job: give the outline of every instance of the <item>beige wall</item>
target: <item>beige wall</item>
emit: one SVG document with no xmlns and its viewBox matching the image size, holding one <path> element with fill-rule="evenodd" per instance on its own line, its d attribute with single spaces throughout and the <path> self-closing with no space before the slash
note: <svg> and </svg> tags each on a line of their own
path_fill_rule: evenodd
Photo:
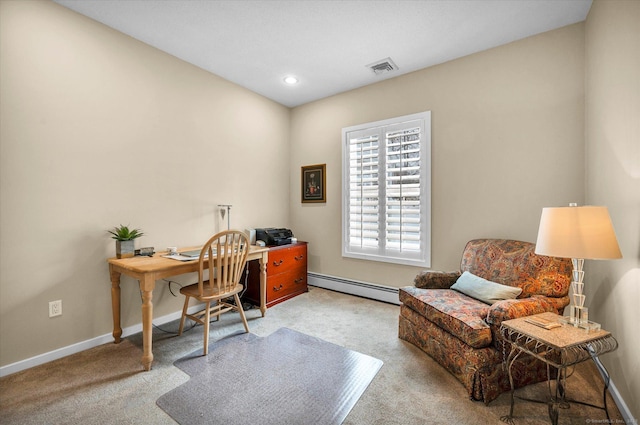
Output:
<svg viewBox="0 0 640 425">
<path fill-rule="evenodd" d="M 472 238 L 493 237 L 535 241 L 542 207 L 584 202 L 584 25 L 577 24 L 570 26 L 295 108 L 292 112 L 291 194 L 291 223 L 299 238 L 309 241 L 309 269 L 314 272 L 397 287 L 409 285 L 420 268 L 341 258 L 341 128 L 349 126 L 427 110 L 432 111 L 432 269 L 454 270 L 459 268 L 460 256 L 466 242 Z M 300 186 L 300 165 L 327 163 L 327 204 L 301 204 L 299 200 Z"/>
<path fill-rule="evenodd" d="M 267 223 L 287 225 L 289 218 L 288 168 L 264 166 L 268 164 L 289 164 L 289 109 L 170 56 L 49 1 L 2 1 L 0 12 L 0 105 L 1 109 L 0 150 L 0 366 L 112 332 L 110 286 L 106 258 L 115 254 L 114 242 L 106 233 L 107 228 L 121 223 L 143 228 L 147 235 L 137 241 L 136 246 L 154 246 L 157 250 L 170 245 L 197 245 L 226 223 L 217 222 L 217 204 L 232 204 L 232 227 L 263 226 Z M 122 327 L 140 323 L 140 298 L 135 281 L 123 279 Z M 172 296 L 164 283 L 158 283 L 159 290 L 154 293 L 155 318 L 180 310 L 184 298 Z M 63 316 L 48 319 L 48 301 L 63 300 Z M 182 277 L 181 282 L 192 282 L 193 276 Z"/>
<path fill-rule="evenodd" d="M 637 422 L 640 417 L 640 363 L 637 358 L 640 348 L 638 309 L 640 302 L 640 7 L 640 1 L 609 1 L 595 0 L 586 21 L 586 164 L 587 185 L 586 199 L 589 204 L 608 206 L 624 259 L 612 261 L 586 261 L 585 282 L 591 317 L 613 333 L 621 345 L 617 351 L 602 358 L 613 377 L 614 382 Z"/>
<path fill-rule="evenodd" d="M 427 110 L 432 111 L 432 269 L 457 269 L 464 242 L 475 237 L 503 237 L 534 241 L 541 208 L 577 202 L 609 205 L 625 259 L 586 264 L 591 316 L 614 332 L 621 344 L 619 351 L 603 357 L 620 391 L 637 419 L 640 394 L 637 357 L 640 341 L 634 326 L 639 295 L 640 174 L 638 117 L 640 113 L 638 40 L 639 2 L 595 1 L 586 23 L 574 25 L 289 110 L 48 1 L 0 1 L 0 362 L 2 366 L 111 332 L 110 292 L 105 259 L 115 251 L 105 229 L 121 223 L 142 227 L 147 234 L 136 246 L 193 245 L 225 225 L 215 216 L 217 203 L 231 203 L 233 227 L 276 225 L 290 226 L 299 238 L 310 242 L 310 271 L 397 287 L 409 284 L 419 268 L 341 259 L 341 127 Z M 327 163 L 327 204 L 300 204 L 300 165 Z M 123 286 L 123 327 L 140 323 L 140 301 L 135 282 L 125 279 Z M 159 283 L 155 296 L 155 317 L 177 312 L 182 302 Z M 47 318 L 48 300 L 63 299 L 63 317 Z M 224 178 L 225 185 L 209 186 L 204 179 Z M 242 171 L 242 176 L 230 180 L 229 174 Z M 289 163 L 288 168 L 264 166 Z M 262 189 L 251 189 L 258 180 Z"/>
</svg>

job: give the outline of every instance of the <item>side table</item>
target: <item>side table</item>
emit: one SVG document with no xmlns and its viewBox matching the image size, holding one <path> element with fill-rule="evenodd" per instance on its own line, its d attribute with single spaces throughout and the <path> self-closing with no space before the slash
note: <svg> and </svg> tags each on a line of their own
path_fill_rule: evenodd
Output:
<svg viewBox="0 0 640 425">
<path fill-rule="evenodd" d="M 502 336 L 511 346 L 509 354 L 505 358 L 505 363 L 508 371 L 511 388 L 511 402 L 509 415 L 503 416 L 501 421 L 513 424 L 514 403 L 515 391 L 511 369 L 514 362 L 521 354 L 531 355 L 547 364 L 547 380 L 551 380 L 550 367 L 557 369 L 555 391 L 554 395 L 549 384 L 550 398 L 548 402 L 549 406 L 549 416 L 553 425 L 558 425 L 558 407 L 564 408 L 568 407 L 568 402 L 565 398 L 567 368 L 580 363 L 589 359 L 595 360 L 597 356 L 616 350 L 618 346 L 616 339 L 607 331 L 601 329 L 588 331 L 563 322 L 561 316 L 548 312 L 529 317 L 537 317 L 562 324 L 549 330 L 527 322 L 527 316 L 502 322 L 500 330 Z M 573 402 L 604 410 L 610 422 L 609 414 L 607 409 L 606 394 L 610 380 L 608 373 L 604 368 L 605 380 L 603 395 L 603 406 L 598 406 L 573 400 Z"/>
</svg>

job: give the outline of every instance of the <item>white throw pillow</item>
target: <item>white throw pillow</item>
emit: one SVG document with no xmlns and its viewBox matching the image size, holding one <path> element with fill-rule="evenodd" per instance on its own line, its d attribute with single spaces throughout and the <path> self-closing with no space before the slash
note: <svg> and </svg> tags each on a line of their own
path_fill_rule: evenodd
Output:
<svg viewBox="0 0 640 425">
<path fill-rule="evenodd" d="M 496 283 L 477 276 L 467 271 L 466 270 L 450 288 L 488 304 L 492 304 L 498 301 L 506 299 L 516 299 L 523 290 L 518 287 L 513 287 Z"/>
</svg>

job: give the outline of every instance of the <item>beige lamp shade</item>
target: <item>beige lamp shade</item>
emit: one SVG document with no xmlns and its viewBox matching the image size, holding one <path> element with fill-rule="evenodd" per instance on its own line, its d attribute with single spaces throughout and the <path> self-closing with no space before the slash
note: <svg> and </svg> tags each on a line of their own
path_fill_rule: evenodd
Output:
<svg viewBox="0 0 640 425">
<path fill-rule="evenodd" d="M 573 206 L 569 207 L 557 207 L 543 208 L 541 217 L 536 245 L 535 253 L 541 255 L 566 258 L 589 259 L 611 259 L 622 258 L 614 230 L 607 208 L 602 206 Z"/>
</svg>

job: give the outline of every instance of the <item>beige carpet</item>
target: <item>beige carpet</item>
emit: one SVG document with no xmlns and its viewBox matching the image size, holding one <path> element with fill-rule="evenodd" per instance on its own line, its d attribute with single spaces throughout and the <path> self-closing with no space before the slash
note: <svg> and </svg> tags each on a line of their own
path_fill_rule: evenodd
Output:
<svg viewBox="0 0 640 425">
<path fill-rule="evenodd" d="M 509 411 L 509 394 L 504 394 L 487 406 L 482 403 L 468 400 L 465 389 L 458 381 L 419 349 L 397 338 L 398 306 L 369 300 L 311 287 L 309 292 L 270 308 L 263 319 L 257 309 L 246 312 L 251 332 L 259 336 L 267 336 L 283 326 L 382 360 L 383 366 L 343 423 L 349 425 L 474 424 L 504 424 L 499 419 Z M 202 328 L 198 326 L 180 337 L 154 330 L 154 360 L 152 372 L 141 372 L 141 335 L 127 337 L 120 345 L 108 344 L 0 379 L 0 424 L 176 424 L 155 402 L 160 396 L 186 382 L 190 378 L 172 363 L 202 346 Z M 568 396 L 601 405 L 602 380 L 591 362 L 585 362 L 577 368 L 567 385 Z M 606 417 L 603 411 L 572 403 L 570 409 L 560 411 L 560 424 L 604 423 Z M 515 425 L 549 424 L 546 405 L 516 401 Z M 243 329 L 238 315 L 225 315 L 219 323 L 212 324 L 211 342 Z M 547 395 L 547 385 L 538 384 L 518 391 L 524 396 L 538 398 Z M 614 423 L 624 423 L 614 404 L 609 396 L 610 415 Z M 177 323 L 162 325 L 162 329 L 177 331 Z"/>
</svg>

